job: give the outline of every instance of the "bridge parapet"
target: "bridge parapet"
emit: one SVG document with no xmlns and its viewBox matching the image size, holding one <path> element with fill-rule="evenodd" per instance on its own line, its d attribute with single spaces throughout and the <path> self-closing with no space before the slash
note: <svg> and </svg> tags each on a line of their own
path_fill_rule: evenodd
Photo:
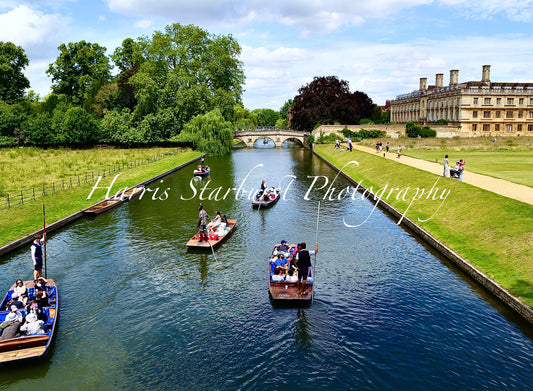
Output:
<svg viewBox="0 0 533 391">
<path fill-rule="evenodd" d="M 257 139 L 262 138 L 267 138 L 272 140 L 277 148 L 280 145 L 287 140 L 292 139 L 299 141 L 303 147 L 305 145 L 308 133 L 299 131 L 290 130 L 286 128 L 268 127 L 259 127 L 252 130 L 242 130 L 234 132 L 234 139 L 243 141 L 247 147 L 252 147 Z"/>
</svg>

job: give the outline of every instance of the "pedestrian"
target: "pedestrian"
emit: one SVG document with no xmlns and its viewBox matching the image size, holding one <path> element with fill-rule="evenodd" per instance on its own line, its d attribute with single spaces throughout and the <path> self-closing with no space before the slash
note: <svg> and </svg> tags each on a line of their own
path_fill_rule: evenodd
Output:
<svg viewBox="0 0 533 391">
<path fill-rule="evenodd" d="M 398 150 L 397 158 L 400 158 L 401 156 L 402 146 L 400 145 L 399 144 L 398 148 L 397 152 Z"/>
<path fill-rule="evenodd" d="M 198 238 L 198 242 L 201 243 L 204 239 L 208 242 L 207 229 L 207 219 L 208 215 L 206 211 L 204 210 L 202 205 L 200 204 L 198 209 L 199 211 L 199 217 L 197 225 L 198 229 L 199 227 Z"/>
<path fill-rule="evenodd" d="M 34 268 L 33 275 L 35 280 L 42 276 L 42 244 L 44 243 L 45 237 L 38 234 L 34 234 L 34 240 L 31 246 L 31 254 Z"/>
<path fill-rule="evenodd" d="M 444 164 L 443 177 L 446 177 L 448 172 L 449 168 L 448 154 L 446 154 L 444 160 Z"/>
<path fill-rule="evenodd" d="M 387 140 L 386 147 L 386 153 L 390 153 L 389 152 L 390 145 L 388 141 Z"/>
<path fill-rule="evenodd" d="M 464 173 L 464 168 L 466 161 L 463 161 L 463 159 L 460 159 L 459 164 L 459 176 L 458 180 L 461 181 Z"/>
<path fill-rule="evenodd" d="M 352 152 L 352 148 L 353 148 L 351 139 L 349 137 L 348 139 L 348 148 L 350 152 Z"/>
</svg>

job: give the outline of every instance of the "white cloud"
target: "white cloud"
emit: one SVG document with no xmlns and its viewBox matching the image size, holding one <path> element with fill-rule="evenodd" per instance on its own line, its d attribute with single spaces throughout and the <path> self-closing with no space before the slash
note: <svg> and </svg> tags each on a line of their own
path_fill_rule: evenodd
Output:
<svg viewBox="0 0 533 391">
<path fill-rule="evenodd" d="M 143 29 L 147 29 L 151 27 L 153 23 L 153 20 L 151 19 L 143 19 L 134 23 L 134 27 L 137 28 Z"/>
<path fill-rule="evenodd" d="M 426 77 L 429 84 L 435 84 L 435 73 L 443 73 L 445 85 L 449 80 L 449 69 L 459 69 L 459 82 L 480 80 L 482 65 L 491 64 L 491 80 L 496 81 L 533 81 L 533 68 L 523 64 L 531 64 L 531 51 L 523 49 L 530 46 L 533 36 L 502 35 L 489 38 L 481 37 L 460 37 L 439 41 L 428 39 L 402 43 L 381 43 L 354 41 L 336 43 L 329 47 L 310 51 L 297 48 L 284 48 L 272 49 L 244 47 L 242 57 L 247 75 L 244 98 L 245 106 L 249 108 L 269 107 L 277 109 L 288 99 L 296 96 L 299 88 L 311 81 L 314 76 L 325 76 L 334 75 L 349 82 L 351 91 L 359 90 L 365 92 L 378 104 L 384 104 L 387 99 L 393 99 L 398 95 L 418 89 L 420 77 Z M 286 56 L 291 60 L 283 61 L 284 56 L 274 54 L 294 51 L 300 55 Z"/>
<path fill-rule="evenodd" d="M 24 48 L 27 54 L 35 58 L 41 58 L 48 57 L 55 52 L 58 45 L 62 42 L 62 38 L 66 32 L 68 19 L 58 14 L 46 14 L 37 10 L 32 9 L 25 5 L 20 5 L 0 15 L 0 41 L 10 41 Z"/>
<path fill-rule="evenodd" d="M 456 7 L 463 10 L 464 13 L 469 17 L 473 19 L 486 19 L 495 16 L 504 16 L 510 20 L 531 23 L 533 20 L 533 0 L 440 0 L 440 3 L 446 5 Z"/>
</svg>

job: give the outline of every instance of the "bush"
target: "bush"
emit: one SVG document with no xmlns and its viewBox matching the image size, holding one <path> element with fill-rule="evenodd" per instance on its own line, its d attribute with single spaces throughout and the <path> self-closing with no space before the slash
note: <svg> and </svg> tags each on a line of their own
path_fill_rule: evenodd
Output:
<svg viewBox="0 0 533 391">
<path fill-rule="evenodd" d="M 361 129 L 357 132 L 352 131 L 347 128 L 344 128 L 341 132 L 345 137 L 349 137 L 351 139 L 355 139 L 359 141 L 363 139 L 374 138 L 379 138 L 387 136 L 385 131 L 377 130 L 371 130 Z"/>
<path fill-rule="evenodd" d="M 445 119 L 440 119 L 433 123 L 436 125 L 448 125 L 448 121 Z"/>
<path fill-rule="evenodd" d="M 309 146 L 311 146 L 315 141 L 315 137 L 312 135 L 310 135 L 308 136 L 306 141 Z"/>
<path fill-rule="evenodd" d="M 436 137 L 436 131 L 426 126 L 423 128 L 411 122 L 406 123 L 406 134 L 410 137 L 414 138 L 415 137 Z"/>
<path fill-rule="evenodd" d="M 330 144 L 335 143 L 335 142 L 339 137 L 340 136 L 334 133 L 329 133 L 331 134 L 324 135 L 320 135 L 314 142 L 318 144 Z"/>
</svg>

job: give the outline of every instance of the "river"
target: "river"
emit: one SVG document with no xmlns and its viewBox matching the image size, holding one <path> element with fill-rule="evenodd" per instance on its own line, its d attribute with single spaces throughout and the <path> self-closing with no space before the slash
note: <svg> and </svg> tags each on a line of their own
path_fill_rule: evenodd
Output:
<svg viewBox="0 0 533 391">
<path fill-rule="evenodd" d="M 90 390 L 94 389 L 277 390 L 450 390 L 530 390 L 533 370 L 533 328 L 521 320 L 384 213 L 362 198 L 321 201 L 322 194 L 312 189 L 304 200 L 316 174 L 334 178 L 335 172 L 306 149 L 238 149 L 228 156 L 206 159 L 213 171 L 202 202 L 211 217 L 217 209 L 238 221 L 234 234 L 214 254 L 188 251 L 184 243 L 195 233 L 200 191 L 207 181 L 191 181 L 192 167 L 188 167 L 151 186 L 154 191 L 99 217 L 82 219 L 51 235 L 48 242 L 48 274 L 59 285 L 61 305 L 59 323 L 52 349 L 43 360 L 0 367 L 0 389 Z M 267 285 L 266 258 L 275 241 L 306 242 L 312 247 L 317 234 L 317 210 L 321 199 L 315 277 L 315 300 L 309 308 L 275 308 L 269 300 Z M 17 277 L 31 278 L 30 247 L 0 258 L 1 292 L 5 292 Z M 262 178 L 270 185 L 286 188 L 285 198 L 269 210 L 253 210 L 245 192 L 258 187 Z M 369 216 L 368 221 L 353 229 L 344 226 L 361 224 Z M 348 185 L 339 177 L 338 188 Z"/>
</svg>

